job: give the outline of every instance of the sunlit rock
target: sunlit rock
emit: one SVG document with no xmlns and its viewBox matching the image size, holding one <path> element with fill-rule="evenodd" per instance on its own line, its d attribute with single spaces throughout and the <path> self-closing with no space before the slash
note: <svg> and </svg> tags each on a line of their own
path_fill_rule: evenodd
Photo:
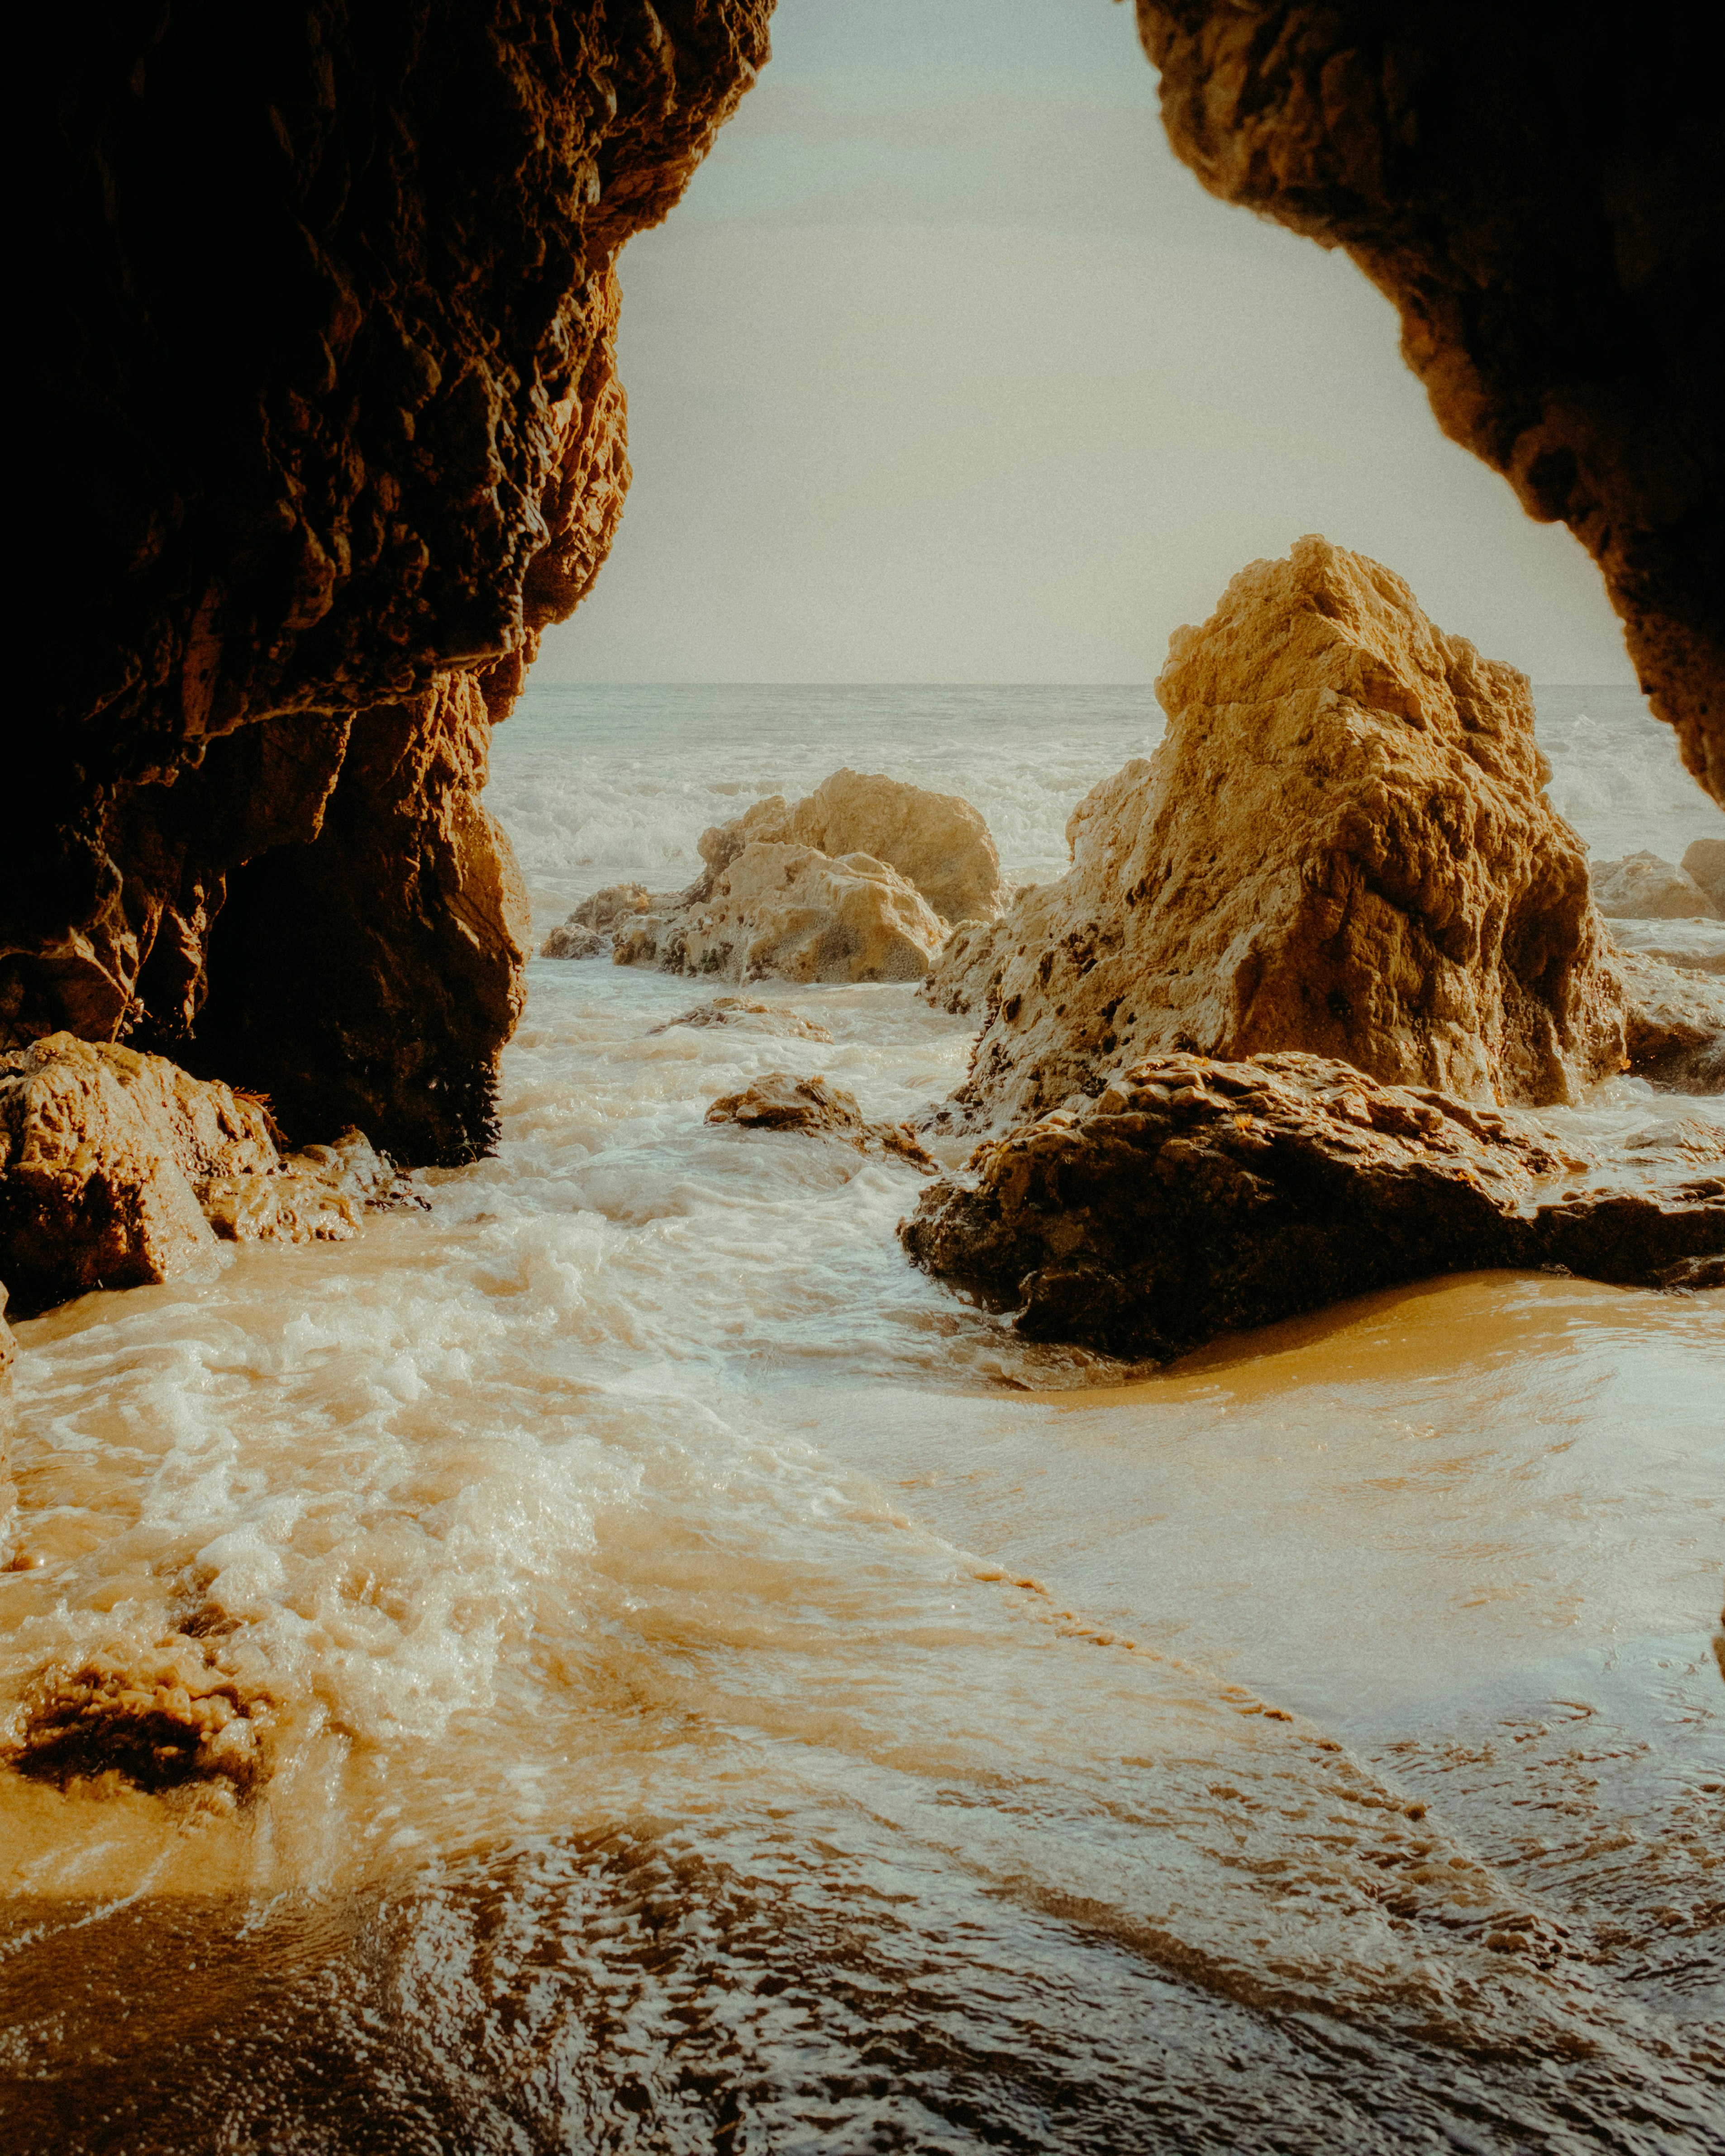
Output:
<svg viewBox="0 0 1725 2156">
<path fill-rule="evenodd" d="M 1647 850 L 1620 859 L 1595 864 L 1592 871 L 1593 893 L 1601 912 L 1609 919 L 1681 920 L 1718 917 L 1718 910 L 1707 893 L 1691 874 Z"/>
<path fill-rule="evenodd" d="M 1092 1092 L 1120 1063 L 1175 1049 L 1224 1057 L 1293 1049 L 1341 1058 L 1385 1082 L 1433 1086 L 1464 1098 L 1538 1103 L 1563 1100 L 1624 1064 L 1624 1018 L 1579 840 L 1548 803 L 1527 678 L 1432 625 L 1404 581 L 1369 560 L 1308 536 L 1285 560 L 1254 562 L 1235 578 L 1208 624 L 1177 631 L 1156 690 L 1168 716 L 1163 743 L 1091 791 L 1067 826 L 1075 864 L 1065 879 L 1022 892 L 999 927 L 995 948 L 1005 952 L 962 1102 L 998 1125 Z"/>
<path fill-rule="evenodd" d="M 1530 1122 L 1421 1090 L 1386 1086 L 1333 1059 L 1289 1053 L 1228 1061 L 1172 1055 L 1121 1070 L 1098 1098 L 1054 1111 L 977 1150 L 969 1173 L 931 1184 L 900 1231 L 911 1258 L 931 1271 L 1011 1310 L 1025 1333 L 1162 1359 L 1214 1337 L 1433 1274 L 1499 1266 L 1555 1266 L 1603 1281 L 1694 1286 L 1725 1278 L 1725 1130 L 1697 1122 L 1674 1124 L 1605 1166 L 1555 1142 Z"/>
<path fill-rule="evenodd" d="M 1690 1094 L 1725 1093 L 1725 958 L 1722 954 L 1712 973 L 1691 970 L 1644 952 L 1620 951 L 1616 960 L 1626 991 L 1626 1040 L 1631 1069 L 1662 1088 Z"/>
<path fill-rule="evenodd" d="M 711 883 L 752 843 L 793 844 L 837 857 L 861 853 L 890 866 L 916 890 L 934 912 L 947 923 L 993 919 L 1001 912 L 1006 896 L 995 843 L 980 812 L 963 798 L 845 767 L 830 775 L 811 793 L 793 804 L 777 794 L 757 803 L 740 818 L 705 831 L 698 844 Z"/>
<path fill-rule="evenodd" d="M 614 957 L 621 964 L 651 964 L 671 972 L 719 976 L 743 982 L 772 977 L 809 983 L 908 982 L 921 979 L 944 939 L 944 927 L 916 890 L 886 864 L 858 853 L 835 859 L 806 845 L 752 842 L 672 912 L 634 916 L 615 932 Z"/>
</svg>

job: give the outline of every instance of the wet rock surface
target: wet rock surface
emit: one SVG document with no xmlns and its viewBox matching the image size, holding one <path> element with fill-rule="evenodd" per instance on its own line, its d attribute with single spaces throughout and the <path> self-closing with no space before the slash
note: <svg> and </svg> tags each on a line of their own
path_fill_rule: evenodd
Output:
<svg viewBox="0 0 1725 2156">
<path fill-rule="evenodd" d="M 343 1240 L 353 1235 L 366 1209 L 404 1202 L 400 1179 L 359 1132 L 283 1158 L 267 1104 L 221 1084 L 198 1081 L 165 1059 L 60 1034 L 0 1057 L 0 1267 L 20 1306 L 38 1309 L 91 1289 L 155 1283 L 186 1271 L 218 1240 Z"/>
<path fill-rule="evenodd" d="M 1579 840 L 1548 803 L 1527 679 L 1433 626 L 1401 578 L 1315 536 L 1298 542 L 1287 560 L 1252 563 L 1234 579 L 1208 624 L 1176 632 L 1157 691 L 1169 720 L 1163 745 L 1091 790 L 1067 827 L 1075 864 L 1066 878 L 1021 892 L 998 927 L 953 954 L 950 998 L 984 1000 L 988 1017 L 960 1101 L 996 1127 L 1097 1089 L 1108 1070 L 1144 1054 L 1181 1050 L 1226 1058 L 1291 1049 L 1343 1058 L 1384 1082 L 1429 1086 L 1462 1097 L 1537 1103 L 1565 1100 L 1625 1060 L 1622 1003 Z"/>
<path fill-rule="evenodd" d="M 565 921 L 550 931 L 540 946 L 539 956 L 546 958 L 577 961 L 603 957 L 609 959 L 613 947 L 610 937 L 600 931 Z"/>
<path fill-rule="evenodd" d="M 98 1656 L 73 1670 L 48 1672 L 24 1703 L 21 1730 L 1 1755 L 18 1774 L 64 1787 L 75 1782 L 116 1782 L 157 1793 L 193 1784 L 207 1784 L 230 1800 L 249 1792 L 264 1774 L 264 1739 L 275 1702 L 267 1688 L 235 1676 L 195 1641 L 170 1638 L 142 1666 L 119 1654 Z"/>
<path fill-rule="evenodd" d="M 1676 965 L 1656 955 L 1625 950 L 1616 957 L 1627 990 L 1627 1042 L 1632 1068 L 1654 1085 L 1685 1094 L 1714 1095 L 1725 1091 L 1725 957 L 1710 973 Z"/>
<path fill-rule="evenodd" d="M 911 1257 L 931 1271 L 1014 1312 L 1020 1331 L 1134 1356 L 1168 1358 L 1210 1338 L 1433 1274 L 1486 1268 L 1551 1266 L 1610 1282 L 1697 1286 L 1725 1278 L 1725 1133 L 1710 1123 L 1675 1121 L 1603 1163 L 1555 1142 L 1530 1122 L 1416 1089 L 1385 1086 L 1343 1062 L 1298 1053 L 1222 1061 L 1179 1055 L 1145 1060 L 1117 1073 L 1098 1099 L 1050 1114 L 977 1150 L 968 1174 L 932 1184 L 900 1232 Z"/>
<path fill-rule="evenodd" d="M 606 556 L 629 477 L 614 348 L 619 248 L 665 213 L 766 56 L 768 0 L 669 0 L 654 10 L 413 4 L 372 16 L 317 3 L 243 18 L 195 2 L 167 12 L 33 18 L 29 74 L 56 88 L 20 115 L 20 156 L 36 194 L 21 238 L 39 326 L 26 358 L 34 420 L 17 498 L 32 536 L 17 598 L 39 655 L 0 811 L 0 1045 L 60 1031 L 160 1050 L 272 1093 L 294 1137 L 321 1138 L 352 1119 L 410 1160 L 458 1160 L 488 1142 L 494 1061 L 518 1007 L 521 950 L 507 916 L 508 856 L 477 802 L 484 757 L 452 750 L 449 715 L 505 716 L 542 629 L 574 608 Z M 292 965 L 295 911 L 317 932 Z"/>
<path fill-rule="evenodd" d="M 1386 10 L 1372 0 L 1137 0 L 1141 36 L 1160 77 L 1163 117 L 1171 145 L 1210 192 L 1348 254 L 1400 310 L 1403 355 L 1424 382 L 1440 427 L 1508 479 L 1530 515 L 1565 522 L 1597 559 L 1652 708 L 1677 729 L 1686 763 L 1716 798 L 1725 802 L 1725 428 L 1714 388 L 1720 341 L 1716 311 L 1695 298 L 1710 290 L 1725 237 L 1712 48 L 1717 27 L 1706 9 L 1636 10 L 1619 3 L 1570 12 L 1559 37 L 1540 11 L 1482 7 Z"/>
<path fill-rule="evenodd" d="M 906 1125 L 865 1121 L 855 1095 L 821 1076 L 800 1077 L 781 1070 L 762 1074 L 741 1091 L 714 1100 L 704 1118 L 709 1125 L 736 1124 L 747 1130 L 791 1132 L 842 1142 L 862 1151 L 881 1152 L 901 1158 L 931 1173 L 937 1167 Z"/>
</svg>

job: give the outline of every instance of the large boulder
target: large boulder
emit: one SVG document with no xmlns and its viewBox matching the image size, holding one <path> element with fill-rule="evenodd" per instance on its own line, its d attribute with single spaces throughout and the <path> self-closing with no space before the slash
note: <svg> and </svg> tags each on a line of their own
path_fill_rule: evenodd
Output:
<svg viewBox="0 0 1725 2156">
<path fill-rule="evenodd" d="M 807 845 L 752 842 L 673 911 L 631 917 L 616 932 L 614 956 L 619 964 L 654 964 L 665 970 L 747 981 L 773 976 L 807 983 L 907 982 L 922 979 L 944 937 L 944 927 L 914 888 L 886 864 L 860 853 L 834 859 Z"/>
<path fill-rule="evenodd" d="M 715 878 L 752 842 L 808 846 L 836 858 L 860 852 L 891 866 L 915 889 L 945 922 L 993 919 L 1001 912 L 1006 899 L 997 849 L 982 814 L 968 801 L 877 775 L 862 774 L 846 767 L 830 775 L 809 795 L 792 804 L 778 794 L 756 803 L 742 817 L 706 830 L 698 844 L 710 879 Z"/>
<path fill-rule="evenodd" d="M 1232 581 L 1209 624 L 1177 631 L 1156 690 L 1168 716 L 1164 742 L 1091 790 L 1068 824 L 1074 865 L 1065 879 L 1021 893 L 993 942 L 990 1014 L 960 1100 L 998 1126 L 1099 1087 L 1119 1063 L 1177 1049 L 1227 1058 L 1292 1049 L 1343 1059 L 1384 1082 L 1430 1086 L 1464 1099 L 1538 1103 L 1562 1101 L 1625 1062 L 1624 1016 L 1579 840 L 1548 803 L 1526 677 L 1431 624 L 1403 580 L 1366 558 L 1308 536 L 1284 560 L 1252 563 Z"/>
<path fill-rule="evenodd" d="M 1553 1266 L 1606 1281 L 1692 1286 L 1725 1285 L 1725 1133 L 1717 1126 L 1679 1122 L 1622 1154 L 1606 1170 L 1523 1121 L 1422 1090 L 1382 1086 L 1345 1062 L 1289 1053 L 1223 1062 L 1183 1055 L 1152 1059 L 1117 1074 L 1098 1099 L 1052 1113 L 978 1149 L 969 1174 L 932 1183 L 900 1232 L 912 1258 L 930 1270 L 1014 1312 L 1022 1332 L 1136 1356 L 1168 1358 L 1223 1332 L 1259 1325 L 1374 1289 L 1444 1272 L 1491 1267 Z"/>
<path fill-rule="evenodd" d="M 1616 860 L 1602 862 L 1593 867 L 1592 880 L 1594 899 L 1603 916 L 1615 919 L 1655 920 L 1712 919 L 1720 912 L 1707 892 L 1689 872 L 1645 850 Z"/>
<path fill-rule="evenodd" d="M 59 1034 L 0 1057 L 0 1271 L 23 1306 L 40 1308 L 89 1290 L 157 1282 L 187 1270 L 218 1240 L 341 1240 L 354 1235 L 365 1207 L 395 1200 L 395 1177 L 359 1134 L 282 1158 L 267 1105 L 221 1084 L 198 1081 L 166 1059 Z"/>
</svg>

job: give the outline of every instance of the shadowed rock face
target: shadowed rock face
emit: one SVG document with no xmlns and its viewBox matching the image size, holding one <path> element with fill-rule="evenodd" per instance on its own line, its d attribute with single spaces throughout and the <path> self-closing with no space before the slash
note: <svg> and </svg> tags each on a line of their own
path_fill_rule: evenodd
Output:
<svg viewBox="0 0 1725 2156">
<path fill-rule="evenodd" d="M 1167 1055 L 1117 1073 L 1098 1100 L 1058 1111 L 978 1150 L 970 1176 L 932 1183 L 900 1233 L 912 1258 L 930 1270 L 1015 1309 L 1021 1331 L 1130 1354 L 1168 1358 L 1226 1331 L 1257 1326 L 1380 1287 L 1457 1270 L 1547 1265 L 1613 1282 L 1700 1287 L 1725 1284 L 1725 1146 L 1717 1126 L 1681 1122 L 1643 1134 L 1604 1169 L 1520 1119 L 1415 1090 L 1381 1086 L 1347 1063 L 1292 1052 L 1231 1061 Z"/>
<path fill-rule="evenodd" d="M 1725 802 L 1725 435 L 1717 387 L 1722 330 L 1717 265 L 1725 253 L 1725 140 L 1717 115 L 1717 10 L 1700 4 L 1522 8 L 1473 0 L 1392 7 L 1379 0 L 1137 0 L 1141 36 L 1162 77 L 1163 115 L 1173 146 L 1210 191 L 1348 253 L 1401 311 L 1404 356 L 1425 382 L 1440 426 L 1508 479 L 1532 516 L 1565 521 L 1598 560 L 1653 709 L 1677 729 L 1689 769 Z"/>
<path fill-rule="evenodd" d="M 627 483 L 623 398 L 613 370 L 618 248 L 666 212 L 766 54 L 769 0 L 417 1 L 363 10 L 329 0 L 257 13 L 191 0 L 168 8 L 42 11 L 22 71 L 38 84 L 22 158 L 40 202 L 21 222 L 33 309 L 23 613 L 39 677 L 25 685 L 1 814 L 0 1016 L 12 1045 L 63 1027 L 93 1040 L 125 1036 L 207 1065 L 202 1044 L 244 1042 L 248 1080 L 275 1092 L 301 1129 L 347 1121 L 382 1083 L 367 1066 L 382 1037 L 367 1004 L 426 1007 L 412 1083 L 454 1106 L 416 1120 L 404 1098 L 386 1098 L 376 1129 L 413 1158 L 457 1158 L 485 1142 L 491 1069 L 514 1015 L 519 954 L 505 937 L 452 988 L 446 971 L 460 927 L 429 923 L 441 899 L 510 885 L 506 849 L 471 799 L 485 772 L 482 741 L 451 758 L 451 709 L 506 715 L 542 629 L 573 609 L 606 554 Z M 279 951 L 290 930 L 266 916 L 316 891 L 317 951 L 270 988 L 248 955 Z M 418 763 L 441 773 L 415 804 L 389 774 Z M 246 917 L 221 949 L 211 928 L 228 905 Z"/>
</svg>

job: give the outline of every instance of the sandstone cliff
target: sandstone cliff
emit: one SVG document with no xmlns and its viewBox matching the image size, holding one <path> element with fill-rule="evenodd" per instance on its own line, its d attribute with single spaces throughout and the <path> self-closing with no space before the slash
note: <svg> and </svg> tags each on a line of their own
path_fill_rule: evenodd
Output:
<svg viewBox="0 0 1725 2156">
<path fill-rule="evenodd" d="M 1532 516 L 1565 521 L 1598 560 L 1653 709 L 1676 727 L 1689 769 L 1725 802 L 1725 424 L 1716 384 L 1722 337 L 1717 265 L 1725 256 L 1725 137 L 1717 123 L 1717 11 L 1690 3 L 1647 10 L 1621 1 L 1556 11 L 1461 0 L 1446 7 L 1386 8 L 1372 0 L 1136 0 L 1142 42 L 1161 75 L 1163 116 L 1172 146 L 1211 192 L 1347 253 L 1400 310 L 1404 357 L 1423 380 L 1443 429 L 1506 476 Z"/>
<path fill-rule="evenodd" d="M 1120 1072 L 1097 1100 L 1045 1116 L 978 1150 L 971 1174 L 932 1183 L 900 1234 L 918 1264 L 1013 1311 L 1023 1332 L 1129 1354 L 1167 1358 L 1225 1331 L 1250 1327 L 1368 1291 L 1450 1270 L 1546 1265 L 1609 1281 L 1686 1287 L 1725 1286 L 1725 1139 L 1716 1125 L 1680 1124 L 1619 1155 L 1604 1170 L 1517 1118 L 1472 1109 L 1428 1091 L 1382 1086 L 1347 1064 L 1291 1053 L 1222 1063 L 1186 1055 L 1157 1058 Z"/>
<path fill-rule="evenodd" d="M 1624 1017 L 1579 840 L 1547 803 L 1527 680 L 1430 624 L 1404 583 L 1378 565 L 1314 537 L 1236 576 L 1208 624 L 1177 632 L 1157 689 L 1169 719 L 1163 744 L 1091 791 L 1068 825 L 1075 865 L 1065 880 L 1022 891 L 1003 921 L 955 942 L 925 993 L 952 1008 L 986 1000 L 988 1016 L 961 1101 L 999 1125 L 1098 1089 L 1110 1069 L 1146 1054 L 1181 1049 L 1222 1058 L 1295 1049 L 1343 1059 L 1377 1078 L 1487 1101 L 1555 1101 L 1624 1064 Z"/>
<path fill-rule="evenodd" d="M 234 1051 L 305 1135 L 358 1113 L 411 1158 L 458 1159 L 486 1142 L 491 1072 L 517 1002 L 508 860 L 473 799 L 485 768 L 474 684 L 492 720 L 506 714 L 541 629 L 578 603 L 607 552 L 629 475 L 614 354 L 619 248 L 665 213 L 765 57 L 768 0 L 593 0 L 561 9 L 514 0 L 423 0 L 369 13 L 314 0 L 255 14 L 193 0 L 166 10 L 38 12 L 23 75 L 53 90 L 25 101 L 22 164 L 38 194 L 19 221 L 33 322 L 23 617 L 33 660 L 0 808 L 0 1021 L 14 1045 L 63 1028 L 93 1040 L 125 1037 L 205 1063 Z M 310 907 L 298 951 L 280 909 Z"/>
</svg>

